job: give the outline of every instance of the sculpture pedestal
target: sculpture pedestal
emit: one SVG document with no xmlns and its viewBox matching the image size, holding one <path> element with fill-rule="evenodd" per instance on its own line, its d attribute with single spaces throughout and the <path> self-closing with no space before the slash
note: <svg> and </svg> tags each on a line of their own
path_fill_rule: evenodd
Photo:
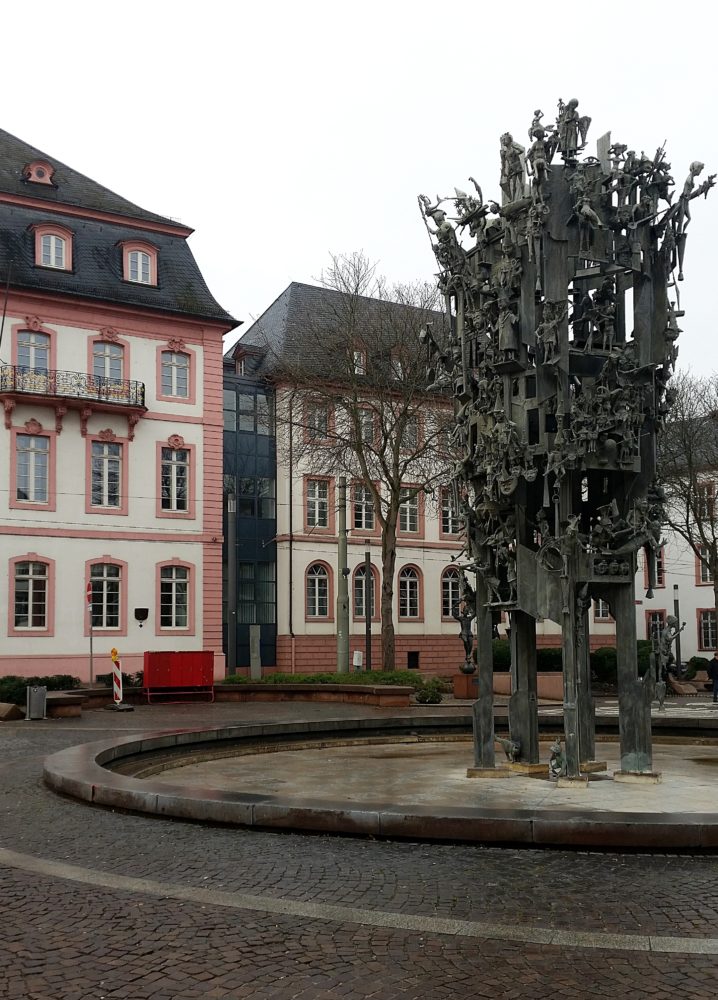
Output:
<svg viewBox="0 0 718 1000">
<path fill-rule="evenodd" d="M 590 761 L 582 761 L 580 764 L 580 772 L 589 774 L 607 771 L 607 761 L 588 760 Z"/>
<path fill-rule="evenodd" d="M 509 770 L 513 773 L 531 777 L 544 778 L 549 776 L 549 768 L 547 763 L 528 763 L 518 761 L 508 763 Z"/>
<path fill-rule="evenodd" d="M 662 776 L 660 772 L 640 772 L 616 771 L 613 775 L 613 780 L 619 782 L 641 784 L 657 784 L 662 782 Z"/>
<path fill-rule="evenodd" d="M 476 674 L 470 674 L 458 673 L 452 677 L 453 695 L 455 699 L 464 700 L 475 700 L 478 696 L 478 678 Z"/>
<path fill-rule="evenodd" d="M 583 789 L 587 789 L 589 784 L 589 779 L 587 775 L 580 775 L 576 777 L 559 776 L 556 781 L 557 788 Z"/>
<path fill-rule="evenodd" d="M 512 774 L 508 767 L 504 765 L 500 765 L 493 768 L 485 768 L 473 766 L 467 768 L 466 774 L 467 778 L 511 778 Z"/>
</svg>

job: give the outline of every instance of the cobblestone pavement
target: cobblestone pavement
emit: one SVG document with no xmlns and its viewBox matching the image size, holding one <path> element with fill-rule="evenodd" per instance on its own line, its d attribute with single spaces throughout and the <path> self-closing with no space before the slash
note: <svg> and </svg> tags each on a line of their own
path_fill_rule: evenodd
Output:
<svg viewBox="0 0 718 1000">
<path fill-rule="evenodd" d="M 81 720 L 0 724 L 0 849 L 0 950 L 0 997 L 33 1000 L 252 998 L 285 1000 L 518 997 L 714 998 L 718 992 L 718 856 L 594 853 L 387 842 L 224 829 L 114 813 L 55 796 L 40 783 L 42 757 L 64 747 L 122 732 L 247 721 L 382 714 L 376 710 L 339 706 L 279 705 L 154 706 L 123 716 L 87 711 Z M 560 931 L 584 932 L 581 937 L 561 936 Z"/>
</svg>

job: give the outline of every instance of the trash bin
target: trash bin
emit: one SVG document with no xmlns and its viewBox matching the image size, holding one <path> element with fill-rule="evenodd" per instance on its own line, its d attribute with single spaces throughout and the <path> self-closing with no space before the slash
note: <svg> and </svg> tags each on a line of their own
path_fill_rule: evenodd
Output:
<svg viewBox="0 0 718 1000">
<path fill-rule="evenodd" d="M 28 686 L 26 689 L 26 712 L 25 721 L 36 720 L 42 720 L 46 718 L 46 704 L 47 688 L 44 686 Z"/>
</svg>

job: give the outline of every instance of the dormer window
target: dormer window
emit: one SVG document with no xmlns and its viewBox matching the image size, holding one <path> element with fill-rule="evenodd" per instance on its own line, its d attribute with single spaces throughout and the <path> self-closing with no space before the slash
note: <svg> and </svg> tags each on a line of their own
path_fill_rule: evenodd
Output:
<svg viewBox="0 0 718 1000">
<path fill-rule="evenodd" d="M 149 244 L 133 242 L 122 244 L 123 258 L 123 277 L 126 282 L 157 286 L 157 249 Z"/>
<path fill-rule="evenodd" d="M 53 179 L 55 168 L 48 161 L 42 160 L 36 160 L 26 165 L 23 169 L 23 179 L 28 182 L 33 183 L 54 186 Z"/>
<path fill-rule="evenodd" d="M 64 227 L 51 224 L 43 224 L 34 227 L 35 231 L 35 264 L 42 267 L 68 271 L 72 269 L 72 232 Z"/>
</svg>

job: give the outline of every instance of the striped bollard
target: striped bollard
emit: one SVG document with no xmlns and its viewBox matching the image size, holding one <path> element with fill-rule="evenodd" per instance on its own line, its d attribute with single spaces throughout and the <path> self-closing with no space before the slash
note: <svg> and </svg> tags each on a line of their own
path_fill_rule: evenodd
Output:
<svg viewBox="0 0 718 1000">
<path fill-rule="evenodd" d="M 111 656 L 113 667 L 112 671 L 113 675 L 113 699 L 115 706 L 119 707 L 122 703 L 122 677 L 121 664 L 119 657 L 118 650 L 114 647 L 111 651 Z"/>
</svg>

